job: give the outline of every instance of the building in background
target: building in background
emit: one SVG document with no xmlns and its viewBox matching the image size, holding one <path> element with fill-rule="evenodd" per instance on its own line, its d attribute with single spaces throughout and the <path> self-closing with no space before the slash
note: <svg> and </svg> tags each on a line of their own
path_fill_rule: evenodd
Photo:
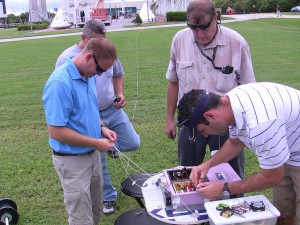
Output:
<svg viewBox="0 0 300 225">
<path fill-rule="evenodd" d="M 143 22 L 150 22 L 157 21 L 157 18 L 161 17 L 165 17 L 168 11 L 186 11 L 189 0 L 154 0 L 156 1 L 148 0 L 61 0 L 61 8 L 60 15 L 56 19 L 54 18 L 56 25 L 51 25 L 50 27 L 67 27 L 66 21 L 70 24 L 78 27 L 82 27 L 86 22 L 92 18 L 101 19 L 106 25 L 110 24 L 111 19 L 117 19 L 121 16 L 124 16 L 124 18 L 129 18 L 133 15 L 138 13 L 142 10 Z M 37 0 L 30 0 L 33 1 L 37 2 Z M 141 9 L 144 4 L 144 9 Z M 46 0 L 39 0 L 44 1 Z"/>
<path fill-rule="evenodd" d="M 113 13 L 118 12 L 131 14 L 132 13 L 139 13 L 144 3 L 150 8 L 153 11 L 148 13 L 150 14 L 153 12 L 156 16 L 166 16 L 166 13 L 170 11 L 186 11 L 189 0 L 154 0 L 156 1 L 148 0 L 115 0 L 104 0 L 104 7 L 108 13 Z"/>
<path fill-rule="evenodd" d="M 170 11 L 186 11 L 189 1 L 190 0 L 157 0 L 155 1 L 155 5 L 153 8 L 153 12 L 158 16 L 166 16 L 166 13 Z"/>
<path fill-rule="evenodd" d="M 0 0 L 0 28 L 6 28 L 7 22 L 7 13 L 6 9 L 5 0 Z"/>
<path fill-rule="evenodd" d="M 133 14 L 138 13 L 142 6 L 145 1 L 145 0 L 104 0 L 104 7 L 109 14 L 114 15 L 129 15 Z"/>
<path fill-rule="evenodd" d="M 80 26 L 86 24 L 84 23 L 90 19 L 90 14 L 92 9 L 95 5 L 97 1 L 95 0 L 65 0 L 61 2 L 61 8 L 66 15 L 68 22 L 76 26 Z"/>
<path fill-rule="evenodd" d="M 38 22 L 47 21 L 48 19 L 48 14 L 47 9 L 46 0 L 29 0 L 29 21 L 32 22 Z"/>
<path fill-rule="evenodd" d="M 7 16 L 6 8 L 5 1 L 5 0 L 0 0 L 0 18 L 6 18 Z"/>
</svg>

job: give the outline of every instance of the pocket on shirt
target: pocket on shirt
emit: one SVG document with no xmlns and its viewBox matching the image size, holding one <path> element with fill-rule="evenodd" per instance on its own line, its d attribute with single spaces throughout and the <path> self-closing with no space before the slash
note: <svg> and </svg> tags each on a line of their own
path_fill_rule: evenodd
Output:
<svg viewBox="0 0 300 225">
<path fill-rule="evenodd" d="M 233 89 L 233 88 L 237 86 L 237 80 L 236 76 L 234 72 L 230 74 L 223 74 L 222 72 L 218 72 L 217 74 L 216 81 L 216 89 L 221 92 L 224 92 L 224 94 L 228 92 Z"/>
<path fill-rule="evenodd" d="M 192 68 L 193 62 L 189 61 L 176 61 L 176 69 L 177 75 L 180 81 L 185 83 L 188 81 L 186 80 L 187 76 L 186 76 L 190 71 L 191 73 L 190 69 Z"/>
</svg>

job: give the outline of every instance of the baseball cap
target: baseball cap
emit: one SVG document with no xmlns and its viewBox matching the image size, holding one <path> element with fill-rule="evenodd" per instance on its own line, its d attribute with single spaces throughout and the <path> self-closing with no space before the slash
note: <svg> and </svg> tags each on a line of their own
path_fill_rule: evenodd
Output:
<svg viewBox="0 0 300 225">
<path fill-rule="evenodd" d="M 177 126 L 184 126 L 188 128 L 189 132 L 189 140 L 194 141 L 196 140 L 196 134 L 197 132 L 196 127 L 204 113 L 206 108 L 208 105 L 210 101 L 211 97 L 210 92 L 207 90 L 205 90 L 205 94 L 201 96 L 198 104 L 194 112 L 192 112 L 189 118 L 183 121 L 177 121 Z"/>
</svg>

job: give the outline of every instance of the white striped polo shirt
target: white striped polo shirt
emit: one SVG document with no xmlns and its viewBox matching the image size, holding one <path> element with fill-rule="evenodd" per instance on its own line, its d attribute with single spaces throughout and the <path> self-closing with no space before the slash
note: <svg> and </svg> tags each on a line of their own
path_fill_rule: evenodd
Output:
<svg viewBox="0 0 300 225">
<path fill-rule="evenodd" d="M 231 91 L 227 95 L 230 100 L 235 119 L 236 124 L 229 127 L 230 134 L 231 138 L 239 138 L 247 147 L 256 152 L 261 168 L 266 169 L 271 169 L 276 168 L 285 163 L 296 166 L 300 166 L 300 91 L 287 86 L 273 83 L 252 83 L 239 86 Z"/>
</svg>

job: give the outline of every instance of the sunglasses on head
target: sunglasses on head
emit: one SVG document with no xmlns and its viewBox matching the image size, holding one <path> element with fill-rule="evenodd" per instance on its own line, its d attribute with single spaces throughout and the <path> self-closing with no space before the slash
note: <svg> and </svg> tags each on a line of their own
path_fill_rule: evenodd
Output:
<svg viewBox="0 0 300 225">
<path fill-rule="evenodd" d="M 101 67 L 100 66 L 97 61 L 95 56 L 94 55 L 93 53 L 93 57 L 96 65 L 96 69 L 97 73 L 101 74 L 102 73 L 107 71 L 105 70 Z"/>
<path fill-rule="evenodd" d="M 188 22 L 187 21 L 187 25 L 190 29 L 195 30 L 198 28 L 201 30 L 205 30 L 209 28 L 214 18 L 214 16 L 213 14 L 209 22 L 205 24 L 192 24 Z"/>
</svg>

